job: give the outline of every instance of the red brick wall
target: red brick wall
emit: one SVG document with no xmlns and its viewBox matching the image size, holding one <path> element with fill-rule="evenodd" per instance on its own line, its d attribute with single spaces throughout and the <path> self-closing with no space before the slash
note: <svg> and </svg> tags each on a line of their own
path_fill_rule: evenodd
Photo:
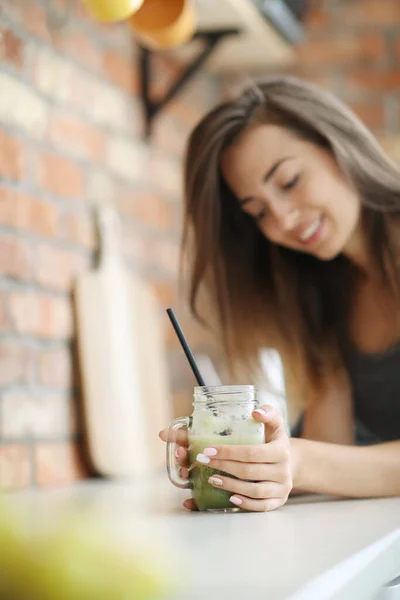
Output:
<svg viewBox="0 0 400 600">
<path fill-rule="evenodd" d="M 112 200 L 123 217 L 126 261 L 152 283 L 160 301 L 160 309 L 177 302 L 176 283 L 181 197 L 181 153 L 188 131 L 198 117 L 218 100 L 219 84 L 203 72 L 157 122 L 150 147 L 140 140 L 143 124 L 139 100 L 134 40 L 126 26 L 99 26 L 87 17 L 78 1 L 69 4 L 64 0 L 2 0 L 0 7 L 0 475 L 0 489 L 68 482 L 87 474 L 80 446 L 81 423 L 70 293 L 73 277 L 90 266 L 95 248 L 90 203 Z M 314 80 L 342 97 L 380 137 L 393 155 L 400 159 L 399 105 L 400 73 L 400 3 L 396 0 L 315 0 L 307 24 L 307 40 L 298 51 L 298 63 L 290 71 Z M 165 327 L 175 414 L 187 412 L 190 401 L 188 393 L 194 383 L 170 327 Z M 196 349 L 206 348 L 207 340 L 179 308 L 186 333 Z M 175 70 L 157 60 L 157 90 L 161 90 Z M 74 13 L 64 12 L 72 4 Z"/>
<path fill-rule="evenodd" d="M 92 203 L 112 200 L 123 217 L 124 248 L 128 264 L 139 271 L 154 287 L 160 301 L 160 310 L 176 301 L 176 283 L 181 204 L 181 155 L 187 132 L 199 116 L 217 100 L 217 84 L 210 76 L 200 75 L 189 90 L 157 121 L 151 146 L 142 142 L 143 121 L 138 94 L 138 73 L 136 67 L 136 46 L 127 26 L 102 26 L 87 17 L 79 1 L 69 3 L 64 0 L 2 0 L 0 7 L 0 399 L 0 490 L 68 482 L 87 474 L 80 446 L 81 423 L 70 287 L 75 276 L 91 266 L 95 245 L 91 212 Z M 173 335 L 166 326 L 176 413 L 187 399 L 182 392 L 194 385 Z M 168 82 L 174 70 L 157 61 L 158 91 Z M 184 323 L 197 348 L 202 339 L 185 316 Z"/>
<path fill-rule="evenodd" d="M 298 48 L 297 63 L 291 72 L 312 80 L 335 93 L 351 107 L 365 123 L 380 139 L 393 156 L 400 159 L 400 102 L 400 2 L 396 0 L 310 0 L 311 9 L 306 22 L 307 38 Z"/>
<path fill-rule="evenodd" d="M 380 139 L 393 156 L 400 160 L 400 2 L 396 0 L 308 0 L 308 11 L 305 23 L 305 40 L 297 46 L 295 61 L 289 68 L 272 70 L 267 73 L 273 72 L 293 74 L 312 81 L 334 93 L 349 105 L 364 122 Z M 233 79 L 227 78 L 228 86 Z"/>
</svg>

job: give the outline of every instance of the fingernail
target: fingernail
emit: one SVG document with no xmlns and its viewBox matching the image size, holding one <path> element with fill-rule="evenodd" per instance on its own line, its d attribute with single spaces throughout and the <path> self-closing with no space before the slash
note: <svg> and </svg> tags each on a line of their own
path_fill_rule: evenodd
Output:
<svg viewBox="0 0 400 600">
<path fill-rule="evenodd" d="M 207 448 L 203 450 L 203 454 L 207 456 L 216 456 L 217 454 L 217 450 L 214 448 Z"/>
<path fill-rule="evenodd" d="M 243 502 L 241 498 L 234 496 L 233 496 L 229 499 L 233 504 L 237 505 L 241 505 Z"/>
<path fill-rule="evenodd" d="M 252 412 L 258 413 L 263 416 L 264 416 L 268 413 L 263 409 L 257 409 Z"/>
<path fill-rule="evenodd" d="M 210 458 L 206 456 L 203 454 L 198 454 L 196 458 L 197 462 L 204 464 L 206 464 L 210 463 Z"/>
<path fill-rule="evenodd" d="M 178 448 L 180 447 L 176 448 L 175 452 L 175 456 L 178 460 L 180 458 L 179 451 L 180 449 Z"/>
<path fill-rule="evenodd" d="M 209 483 L 212 485 L 218 486 L 222 486 L 223 482 L 223 480 L 217 477 L 213 476 L 208 479 L 208 483 Z"/>
</svg>

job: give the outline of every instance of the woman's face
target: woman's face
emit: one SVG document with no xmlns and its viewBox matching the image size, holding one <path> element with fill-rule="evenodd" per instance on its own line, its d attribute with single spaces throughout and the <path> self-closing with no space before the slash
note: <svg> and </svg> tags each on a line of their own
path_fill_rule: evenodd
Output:
<svg viewBox="0 0 400 600">
<path fill-rule="evenodd" d="M 359 232 L 361 202 L 356 192 L 343 176 L 330 152 L 316 145 L 298 138 L 285 128 L 274 125 L 257 125 L 246 130 L 223 154 L 221 161 L 222 173 L 227 183 L 239 201 L 243 210 L 252 216 L 263 233 L 272 242 L 299 251 L 309 253 L 322 260 L 329 260 L 351 248 Z"/>
</svg>

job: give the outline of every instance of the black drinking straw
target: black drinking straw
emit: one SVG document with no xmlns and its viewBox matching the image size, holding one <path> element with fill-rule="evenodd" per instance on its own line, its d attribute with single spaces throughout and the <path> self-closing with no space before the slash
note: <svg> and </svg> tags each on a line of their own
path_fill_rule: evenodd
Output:
<svg viewBox="0 0 400 600">
<path fill-rule="evenodd" d="M 166 312 L 167 312 L 172 324 L 181 344 L 199 386 L 205 387 L 205 383 L 196 363 L 195 359 L 186 339 L 176 317 L 174 312 L 172 308 L 168 308 Z"/>
</svg>

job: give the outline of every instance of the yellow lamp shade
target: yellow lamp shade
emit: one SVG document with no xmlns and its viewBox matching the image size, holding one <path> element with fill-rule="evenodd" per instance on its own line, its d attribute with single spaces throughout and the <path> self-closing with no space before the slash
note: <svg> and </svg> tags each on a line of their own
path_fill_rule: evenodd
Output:
<svg viewBox="0 0 400 600">
<path fill-rule="evenodd" d="M 196 28 L 196 14 L 193 0 L 144 0 L 140 9 L 130 17 L 129 22 L 136 33 L 137 37 L 142 44 L 152 49 L 170 49 L 186 43 L 194 35 Z"/>
<path fill-rule="evenodd" d="M 85 6 L 93 17 L 103 22 L 115 22 L 127 19 L 142 7 L 143 0 L 82 0 Z"/>
</svg>

